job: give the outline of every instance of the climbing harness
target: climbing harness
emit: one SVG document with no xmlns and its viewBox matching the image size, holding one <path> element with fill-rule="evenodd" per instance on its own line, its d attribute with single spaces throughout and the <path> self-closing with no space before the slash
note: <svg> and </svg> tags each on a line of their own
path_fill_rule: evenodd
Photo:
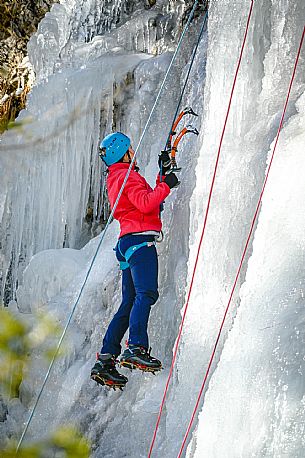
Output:
<svg viewBox="0 0 305 458">
<path fill-rule="evenodd" d="M 305 26 L 304 26 L 295 62 L 285 102 L 276 137 L 271 157 L 262 188 L 250 227 L 248 235 L 234 281 L 227 305 L 215 343 L 203 381 L 197 398 L 196 403 L 181 446 L 179 453 L 177 458 L 181 458 L 185 444 L 193 423 L 201 398 L 210 370 L 213 361 L 228 312 L 239 277 L 247 251 L 253 232 L 258 215 L 264 193 L 269 176 L 280 134 L 283 124 L 290 96 L 292 85 L 294 80 L 302 46 L 303 44 L 305 33 Z"/>
<path fill-rule="evenodd" d="M 148 458 L 151 457 L 164 406 L 175 363 L 177 357 L 178 349 L 189 304 L 195 276 L 198 264 L 200 251 L 206 228 L 210 205 L 214 187 L 222 145 L 224 135 L 231 106 L 232 100 L 241 63 L 252 14 L 254 0 L 251 0 L 251 4 L 249 12 L 241 49 L 235 73 L 228 105 L 218 150 L 211 184 L 208 199 L 204 220 L 203 227 L 198 247 L 194 266 L 187 298 L 182 317 L 177 338 L 175 343 L 171 365 L 159 411 L 153 434 L 153 436 L 148 455 Z"/>
<path fill-rule="evenodd" d="M 18 452 L 28 430 L 30 424 L 32 420 L 38 404 L 50 375 L 68 328 L 74 315 L 94 264 L 111 222 L 116 209 L 136 159 L 137 153 L 143 141 L 145 135 L 163 91 L 166 82 L 181 46 L 185 35 L 193 18 L 199 0 L 195 0 L 186 24 L 181 35 L 175 51 L 170 62 L 154 103 L 139 140 L 124 180 L 104 229 L 103 233 L 99 242 L 95 253 L 92 259 L 75 302 L 68 317 L 67 321 L 57 345 L 51 361 L 42 384 L 35 401 L 16 448 L 16 452 Z"/>
<path fill-rule="evenodd" d="M 119 242 L 118 242 L 117 246 L 120 253 L 125 259 L 125 261 L 119 261 L 121 270 L 124 270 L 130 267 L 129 262 L 130 259 L 135 252 L 141 248 L 146 246 L 147 247 L 156 246 L 156 242 L 154 241 L 149 241 L 147 242 L 143 242 L 139 244 L 134 245 L 130 247 L 126 250 L 125 254 L 122 253 L 120 249 Z"/>
</svg>

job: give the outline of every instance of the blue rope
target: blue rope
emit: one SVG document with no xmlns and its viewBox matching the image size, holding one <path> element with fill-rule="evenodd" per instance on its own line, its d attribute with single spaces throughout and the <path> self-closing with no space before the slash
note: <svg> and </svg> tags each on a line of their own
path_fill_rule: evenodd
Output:
<svg viewBox="0 0 305 458">
<path fill-rule="evenodd" d="M 173 130 L 173 126 L 177 117 L 186 88 L 189 78 L 190 74 L 197 52 L 204 30 L 207 21 L 208 15 L 208 11 L 206 11 L 200 30 L 196 44 L 193 50 L 192 56 L 188 70 L 185 80 L 176 109 L 171 125 L 165 145 L 164 150 L 166 150 L 172 130 Z M 162 162 L 160 165 L 160 183 L 162 180 L 162 174 L 163 176 L 162 167 Z M 161 208 L 163 209 L 163 204 L 161 204 Z"/>
<path fill-rule="evenodd" d="M 177 106 L 176 111 L 173 118 L 170 131 L 169 132 L 165 146 L 164 150 L 165 149 L 167 144 L 168 144 L 169 138 L 171 133 L 177 116 L 179 112 L 180 107 L 188 81 L 193 64 L 196 56 L 199 44 L 201 40 L 208 16 L 208 11 L 206 11 L 201 27 L 196 44 L 193 50 L 192 56 L 188 70 L 185 80 L 183 88 L 181 92 L 179 100 Z"/>
<path fill-rule="evenodd" d="M 47 382 L 59 352 L 62 343 L 72 319 L 92 269 L 97 256 L 106 234 L 109 226 L 113 219 L 113 216 L 118 204 L 131 171 L 136 158 L 137 153 L 142 142 L 162 92 L 166 81 L 180 48 L 186 32 L 192 19 L 199 0 L 195 0 L 194 4 L 187 21 L 169 65 L 149 116 L 144 128 L 133 157 L 118 195 L 110 215 L 107 222 L 100 240 L 87 272 L 79 293 L 75 303 L 73 306 L 61 336 L 43 382 L 38 394 L 35 402 L 19 441 L 16 450 L 18 452 L 28 430 L 30 424 L 34 416 L 37 406 Z"/>
</svg>

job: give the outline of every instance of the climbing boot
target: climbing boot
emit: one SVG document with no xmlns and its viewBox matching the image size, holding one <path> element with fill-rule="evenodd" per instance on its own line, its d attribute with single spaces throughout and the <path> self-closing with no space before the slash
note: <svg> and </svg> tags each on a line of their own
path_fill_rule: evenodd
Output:
<svg viewBox="0 0 305 458">
<path fill-rule="evenodd" d="M 117 361 L 113 355 L 109 354 L 97 354 L 97 360 L 91 371 L 91 379 L 95 381 L 99 384 L 107 386 L 116 390 L 116 388 L 121 390 L 125 386 L 128 381 L 127 377 L 124 376 L 118 372 L 115 366 Z"/>
<path fill-rule="evenodd" d="M 120 366 L 129 368 L 130 369 L 139 369 L 145 372 L 149 372 L 154 373 L 162 369 L 162 363 L 157 359 L 151 356 L 150 353 L 151 349 L 148 350 L 142 346 L 138 346 L 129 344 L 129 345 L 126 349 L 122 355 L 120 359 Z"/>
</svg>

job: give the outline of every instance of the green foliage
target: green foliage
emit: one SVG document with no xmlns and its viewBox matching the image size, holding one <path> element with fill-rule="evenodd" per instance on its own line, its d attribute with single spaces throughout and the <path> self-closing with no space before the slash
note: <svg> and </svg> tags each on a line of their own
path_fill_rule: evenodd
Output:
<svg viewBox="0 0 305 458">
<path fill-rule="evenodd" d="M 88 457 L 90 452 L 90 448 L 88 442 L 83 439 L 76 430 L 70 427 L 64 427 L 59 430 L 52 435 L 50 445 L 56 448 L 65 452 L 65 458 L 81 458 Z"/>
<path fill-rule="evenodd" d="M 19 133 L 23 133 L 24 131 L 24 126 L 25 126 L 32 123 L 33 121 L 33 119 L 29 116 L 19 121 L 12 120 L 14 121 L 9 121 L 6 127 L 8 130 L 15 129 Z"/>
<path fill-rule="evenodd" d="M 20 451 L 16 452 L 16 446 L 12 445 L 7 448 L 3 450 L 0 450 L 1 452 L 1 457 L 4 458 L 42 458 L 42 452 L 41 445 L 37 445 L 25 447 L 20 450 Z"/>
<path fill-rule="evenodd" d="M 51 456 L 56 456 L 56 458 L 88 458 L 90 455 L 90 447 L 88 443 L 78 432 L 75 428 L 69 427 L 63 427 L 55 432 L 50 438 L 35 444 L 21 447 L 16 453 L 16 444 L 12 444 L 4 450 L 1 450 L 1 458 L 45 458 Z"/>
<path fill-rule="evenodd" d="M 22 322 L 18 320 L 9 312 L 5 309 L 1 307 L 0 312 L 0 385 L 3 391 L 10 397 L 15 397 L 18 395 L 18 391 L 22 378 L 23 365 L 28 363 L 28 355 L 27 357 L 30 348 L 27 336 L 27 327 Z"/>
<path fill-rule="evenodd" d="M 2 392 L 11 398 L 18 397 L 19 386 L 22 380 L 23 373 L 29 368 L 31 362 L 29 357 L 35 349 L 44 347 L 43 355 L 49 362 L 55 354 L 54 338 L 60 335 L 61 327 L 52 319 L 46 315 L 38 314 L 35 326 L 30 330 L 28 325 L 18 319 L 6 308 L 1 307 L 0 310 L 0 386 Z"/>
<path fill-rule="evenodd" d="M 61 330 L 60 326 L 51 318 L 44 314 L 37 315 L 36 324 L 31 327 L 19 319 L 6 308 L 0 307 L 0 392 L 11 398 L 18 396 L 19 386 L 25 373 L 30 369 L 31 361 L 31 355 L 37 348 L 44 349 L 43 354 L 46 359 L 50 360 L 54 357 L 56 350 L 54 343 L 54 337 L 59 337 Z M 46 458 L 52 456 L 59 458 L 86 458 L 90 456 L 90 447 L 88 443 L 79 433 L 76 429 L 68 426 L 63 426 L 46 439 L 30 445 L 22 445 L 16 453 L 17 444 L 11 441 L 5 449 L 0 449 L 0 458 Z"/>
</svg>

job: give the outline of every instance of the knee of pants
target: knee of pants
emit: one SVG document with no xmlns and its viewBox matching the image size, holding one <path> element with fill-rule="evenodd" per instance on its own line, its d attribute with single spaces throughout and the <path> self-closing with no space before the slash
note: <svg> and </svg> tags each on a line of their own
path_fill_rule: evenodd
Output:
<svg viewBox="0 0 305 458">
<path fill-rule="evenodd" d="M 158 299 L 159 298 L 159 294 L 158 291 L 149 290 L 145 292 L 145 296 L 146 294 L 147 296 L 148 297 L 150 301 L 150 305 L 154 305 Z"/>
<path fill-rule="evenodd" d="M 115 319 L 126 320 L 128 321 L 129 319 L 131 308 L 131 307 L 128 309 L 124 308 L 119 309 L 115 314 L 113 318 Z"/>
</svg>

